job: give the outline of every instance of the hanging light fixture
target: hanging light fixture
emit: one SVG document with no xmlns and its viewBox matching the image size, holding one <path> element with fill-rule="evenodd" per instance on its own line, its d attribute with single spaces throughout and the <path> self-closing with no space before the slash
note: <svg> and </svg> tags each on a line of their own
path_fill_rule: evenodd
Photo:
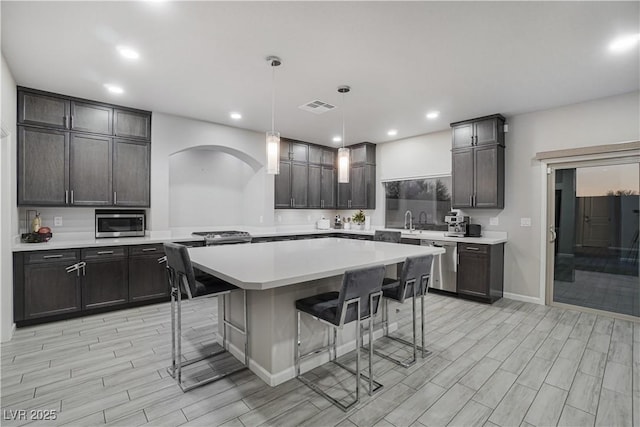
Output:
<svg viewBox="0 0 640 427">
<path fill-rule="evenodd" d="M 350 91 L 350 87 L 346 85 L 338 86 L 338 92 L 342 94 L 342 108 L 343 112 L 342 119 L 342 147 L 338 149 L 338 183 L 349 183 L 349 168 L 350 160 L 349 162 L 350 150 L 345 147 L 345 94 Z"/>
<path fill-rule="evenodd" d="M 275 175 L 279 174 L 280 152 L 280 133 L 275 131 L 275 67 L 281 66 L 281 62 L 280 58 L 274 56 L 270 56 L 266 58 L 272 69 L 272 92 L 271 125 L 271 131 L 266 131 L 266 144 L 267 166 L 267 174 L 271 174 Z"/>
</svg>

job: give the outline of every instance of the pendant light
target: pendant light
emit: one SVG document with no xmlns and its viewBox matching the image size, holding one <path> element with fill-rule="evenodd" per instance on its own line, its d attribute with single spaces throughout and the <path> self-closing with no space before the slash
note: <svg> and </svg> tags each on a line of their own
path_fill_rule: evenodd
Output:
<svg viewBox="0 0 640 427">
<path fill-rule="evenodd" d="M 338 149 L 338 183 L 349 183 L 349 168 L 350 160 L 349 162 L 350 150 L 345 147 L 345 94 L 350 91 L 350 87 L 345 85 L 338 87 L 338 92 L 342 94 L 342 108 L 343 112 L 342 123 L 342 147 Z"/>
<path fill-rule="evenodd" d="M 271 120 L 271 131 L 266 131 L 266 144 L 267 166 L 267 174 L 271 174 L 275 175 L 279 174 L 280 152 L 280 133 L 275 131 L 275 67 L 281 66 L 281 61 L 278 57 L 270 56 L 266 58 L 272 69 L 272 97 Z"/>
</svg>

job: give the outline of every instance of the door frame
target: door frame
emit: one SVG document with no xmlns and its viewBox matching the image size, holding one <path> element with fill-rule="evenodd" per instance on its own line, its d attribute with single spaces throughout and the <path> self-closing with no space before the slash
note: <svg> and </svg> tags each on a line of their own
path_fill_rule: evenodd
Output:
<svg viewBox="0 0 640 427">
<path fill-rule="evenodd" d="M 637 317 L 583 307 L 560 303 L 552 301 L 554 268 L 554 251 L 555 239 L 551 240 L 550 227 L 555 227 L 555 170 L 561 169 L 597 166 L 602 166 L 638 163 L 640 168 L 640 149 L 635 148 L 627 151 L 616 151 L 591 154 L 580 154 L 572 156 L 567 150 L 562 150 L 561 157 L 540 158 L 541 164 L 540 176 L 542 192 L 541 203 L 541 215 L 542 223 L 540 239 L 540 301 L 544 301 L 544 305 L 566 308 L 598 314 L 602 314 L 623 319 L 637 321 Z"/>
</svg>

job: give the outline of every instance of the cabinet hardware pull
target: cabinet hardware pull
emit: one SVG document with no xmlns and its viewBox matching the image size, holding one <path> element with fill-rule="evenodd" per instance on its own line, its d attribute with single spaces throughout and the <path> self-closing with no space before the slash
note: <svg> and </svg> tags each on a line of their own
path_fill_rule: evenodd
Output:
<svg viewBox="0 0 640 427">
<path fill-rule="evenodd" d="M 469 250 L 473 251 L 477 251 L 480 249 L 476 247 L 468 247 L 467 245 L 466 249 Z"/>
<path fill-rule="evenodd" d="M 114 201 L 114 205 L 117 204 L 117 193 L 115 190 L 113 193 Z"/>
<path fill-rule="evenodd" d="M 550 226 L 549 230 L 552 236 L 550 241 L 548 242 L 552 243 L 555 242 L 556 238 L 557 238 L 557 234 L 555 230 L 554 231 L 554 226 Z"/>
<path fill-rule="evenodd" d="M 86 262 L 80 262 L 78 267 L 82 269 L 82 275 L 85 276 L 86 274 Z M 80 275 L 80 271 L 78 269 L 78 276 Z"/>
<path fill-rule="evenodd" d="M 292 198 L 292 207 L 295 207 L 295 198 Z"/>
<path fill-rule="evenodd" d="M 71 204 L 74 204 L 74 190 L 71 190 Z"/>
<path fill-rule="evenodd" d="M 63 127 L 66 128 L 67 128 L 67 116 L 65 116 L 67 115 L 63 116 Z"/>
<path fill-rule="evenodd" d="M 469 205 L 472 206 L 473 206 L 473 197 L 474 196 L 470 195 L 469 200 Z"/>
<path fill-rule="evenodd" d="M 154 247 L 152 248 L 146 248 L 142 249 L 142 252 L 146 252 L 155 251 L 158 249 Z"/>
<path fill-rule="evenodd" d="M 168 257 L 164 256 L 160 258 L 157 259 L 159 260 L 157 260 L 159 264 L 166 263 L 167 259 L 167 258 Z"/>
<path fill-rule="evenodd" d="M 69 202 L 69 198 L 68 200 L 69 194 L 68 190 L 65 190 L 65 204 L 68 204 Z"/>
<path fill-rule="evenodd" d="M 115 252 L 113 251 L 98 251 L 97 254 L 99 255 L 103 255 L 112 254 Z"/>
<path fill-rule="evenodd" d="M 62 258 L 63 256 L 63 254 L 57 254 L 55 255 L 45 255 L 44 254 L 43 259 Z"/>
<path fill-rule="evenodd" d="M 68 127 L 73 128 L 73 120 L 74 116 L 72 114 L 70 117 L 70 126 Z"/>
<path fill-rule="evenodd" d="M 78 270 L 79 266 L 79 263 L 77 263 L 70 266 L 67 266 L 65 269 L 67 273 L 70 273 L 75 271 Z"/>
</svg>

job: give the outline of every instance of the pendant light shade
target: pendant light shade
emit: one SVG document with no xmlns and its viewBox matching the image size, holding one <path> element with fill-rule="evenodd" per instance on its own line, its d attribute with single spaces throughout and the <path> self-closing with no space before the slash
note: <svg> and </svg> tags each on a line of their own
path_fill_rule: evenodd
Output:
<svg viewBox="0 0 640 427">
<path fill-rule="evenodd" d="M 280 133 L 275 131 L 275 67 L 281 65 L 281 61 L 278 57 L 272 56 L 268 56 L 267 60 L 272 68 L 272 93 L 271 126 L 271 131 L 266 131 L 266 140 L 267 174 L 271 174 L 275 175 L 279 174 L 280 154 Z"/>
<path fill-rule="evenodd" d="M 345 147 L 345 108 L 344 95 L 350 91 L 350 87 L 345 85 L 338 87 L 338 92 L 342 94 L 343 99 L 342 106 L 343 113 L 342 122 L 342 147 L 338 151 L 338 183 L 349 183 L 350 163 L 350 150 Z"/>
</svg>

